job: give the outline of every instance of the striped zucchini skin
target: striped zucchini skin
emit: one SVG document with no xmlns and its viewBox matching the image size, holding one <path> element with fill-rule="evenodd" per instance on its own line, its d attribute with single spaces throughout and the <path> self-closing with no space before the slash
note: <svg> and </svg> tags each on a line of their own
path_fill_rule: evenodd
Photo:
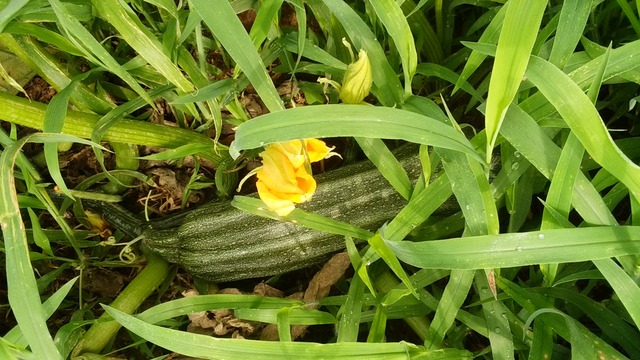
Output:
<svg viewBox="0 0 640 360">
<path fill-rule="evenodd" d="M 306 267 L 326 260 L 328 256 L 345 248 L 344 237 L 305 228 L 292 223 L 273 220 L 246 213 L 232 207 L 229 202 L 219 202 L 202 206 L 192 211 L 178 228 L 165 230 L 149 227 L 142 234 L 146 246 L 152 251 L 164 257 L 167 261 L 179 264 L 194 275 L 209 281 L 220 282 L 276 275 Z M 364 161 L 343 167 L 317 176 L 318 186 L 312 200 L 299 208 L 374 231 L 397 214 L 408 203 L 386 181 L 372 163 Z M 416 179 L 421 171 L 415 146 L 405 146 L 396 154 L 412 179 Z"/>
</svg>

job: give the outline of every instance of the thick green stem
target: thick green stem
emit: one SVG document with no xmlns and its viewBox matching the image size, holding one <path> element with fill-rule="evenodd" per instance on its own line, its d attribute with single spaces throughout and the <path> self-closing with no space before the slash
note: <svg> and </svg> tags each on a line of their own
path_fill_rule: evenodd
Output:
<svg viewBox="0 0 640 360">
<path fill-rule="evenodd" d="M 122 119 L 105 133 L 103 140 L 108 141 L 167 148 L 175 148 L 183 145 L 196 143 L 203 144 L 210 144 L 212 151 L 206 153 L 207 158 L 216 164 L 222 160 L 222 156 L 213 151 L 214 141 L 206 136 L 189 130 L 157 124 L 127 119 Z M 46 109 L 46 105 L 3 93 L 0 92 L 0 119 L 20 125 L 40 130 L 43 129 L 44 116 Z M 90 138 L 95 125 L 101 117 L 99 115 L 69 110 L 61 132 L 83 138 Z M 227 150 L 225 146 L 218 144 L 216 149 L 221 153 Z"/>
<path fill-rule="evenodd" d="M 151 254 L 147 255 L 148 262 L 146 266 L 122 292 L 117 297 L 110 306 L 121 311 L 131 314 L 145 301 L 165 279 L 169 272 L 169 267 L 167 262 L 158 256 Z M 115 321 L 105 321 L 111 317 L 105 312 L 92 327 L 87 331 L 79 345 L 79 350 L 76 354 L 89 353 L 100 353 L 118 331 L 121 325 Z"/>
</svg>

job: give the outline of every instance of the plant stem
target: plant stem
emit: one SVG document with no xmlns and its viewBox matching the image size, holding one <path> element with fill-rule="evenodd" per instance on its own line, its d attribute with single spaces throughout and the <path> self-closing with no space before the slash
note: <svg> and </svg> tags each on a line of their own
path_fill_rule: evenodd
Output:
<svg viewBox="0 0 640 360">
<path fill-rule="evenodd" d="M 144 268 L 122 292 L 118 296 L 111 304 L 110 306 L 121 311 L 131 314 L 145 301 L 165 279 L 169 272 L 169 266 L 167 262 L 159 256 L 151 254 L 147 254 L 148 263 Z M 100 353 L 118 331 L 121 325 L 113 320 L 107 321 L 112 318 L 105 312 L 91 327 L 84 336 L 74 353 L 80 354 L 85 353 Z"/>
<path fill-rule="evenodd" d="M 221 152 L 226 152 L 227 148 L 219 143 L 216 147 L 220 154 L 213 151 L 215 142 L 207 136 L 189 130 L 163 125 L 127 119 L 122 119 L 104 134 L 103 140 L 108 141 L 167 148 L 175 148 L 183 145 L 196 143 L 205 144 L 211 144 L 212 151 L 202 154 L 217 165 L 222 159 Z M 20 125 L 36 129 L 42 130 L 46 105 L 0 92 L 0 119 Z M 61 132 L 78 137 L 89 139 L 96 124 L 101 117 L 95 114 L 69 110 L 63 128 Z"/>
</svg>

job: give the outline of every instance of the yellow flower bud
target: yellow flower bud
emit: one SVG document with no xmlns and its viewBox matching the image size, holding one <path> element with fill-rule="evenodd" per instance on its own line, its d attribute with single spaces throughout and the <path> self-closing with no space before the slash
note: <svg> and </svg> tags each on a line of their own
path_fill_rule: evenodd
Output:
<svg viewBox="0 0 640 360">
<path fill-rule="evenodd" d="M 369 93 L 372 85 L 372 76 L 371 65 L 365 50 L 360 50 L 357 61 L 348 65 L 343 78 L 342 85 L 339 96 L 343 103 L 350 104 L 360 104 Z"/>
</svg>

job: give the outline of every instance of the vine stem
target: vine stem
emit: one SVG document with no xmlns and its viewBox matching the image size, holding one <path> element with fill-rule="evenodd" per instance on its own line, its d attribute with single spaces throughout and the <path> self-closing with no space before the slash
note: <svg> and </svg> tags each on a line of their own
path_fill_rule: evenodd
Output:
<svg viewBox="0 0 640 360">
<path fill-rule="evenodd" d="M 143 269 L 127 286 L 109 306 L 131 315 L 162 283 L 169 274 L 169 264 L 159 256 L 150 253 L 146 255 L 148 263 Z M 85 353 L 100 353 L 116 334 L 121 325 L 115 321 L 110 319 L 112 317 L 105 312 L 91 327 L 86 333 L 74 352 L 78 355 Z"/>
</svg>

